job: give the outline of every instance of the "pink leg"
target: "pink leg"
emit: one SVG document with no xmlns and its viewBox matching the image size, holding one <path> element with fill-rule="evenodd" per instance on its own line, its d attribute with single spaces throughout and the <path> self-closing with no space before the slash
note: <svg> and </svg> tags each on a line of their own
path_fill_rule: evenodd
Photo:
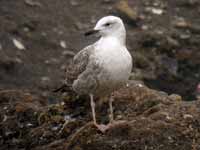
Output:
<svg viewBox="0 0 200 150">
<path fill-rule="evenodd" d="M 95 125 L 97 124 L 96 120 L 95 109 L 95 105 L 94 98 L 93 94 L 90 94 L 90 101 L 92 112 L 93 121 Z"/>
<path fill-rule="evenodd" d="M 102 124 L 97 124 L 95 110 L 95 105 L 94 98 L 93 94 L 90 94 L 90 101 L 92 112 L 93 122 L 96 127 L 103 133 L 104 133 L 109 129 L 114 127 L 125 123 L 127 121 L 114 121 L 113 112 L 112 101 L 113 103 L 113 96 L 111 96 L 109 100 L 110 114 L 110 120 L 109 124 L 106 125 Z"/>
<path fill-rule="evenodd" d="M 90 94 L 90 101 L 92 112 L 93 122 L 96 127 L 103 133 L 108 129 L 108 126 L 106 125 L 101 124 L 97 124 L 95 110 L 95 105 L 94 98 L 93 94 Z"/>
</svg>

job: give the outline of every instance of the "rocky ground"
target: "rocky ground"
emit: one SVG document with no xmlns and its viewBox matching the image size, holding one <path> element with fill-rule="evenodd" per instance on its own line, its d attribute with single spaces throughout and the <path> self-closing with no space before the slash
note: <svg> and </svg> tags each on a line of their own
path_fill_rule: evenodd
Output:
<svg viewBox="0 0 200 150">
<path fill-rule="evenodd" d="M 167 150 L 171 149 L 178 150 L 200 150 L 200 118 L 200 104 L 198 100 L 200 93 L 200 26 L 200 2 L 196 0 L 137 0 L 131 1 L 121 0 L 61 0 L 57 1 L 27 0 L 16 1 L 0 0 L 0 7 L 0 131 L 0 149 L 4 150 L 8 149 L 17 150 L 31 149 L 35 150 L 52 149 L 98 150 L 103 149 L 108 150 L 112 149 L 129 150 L 135 149 L 139 150 Z M 89 102 L 87 97 L 75 97 L 70 93 L 66 96 L 50 92 L 61 83 L 64 75 L 64 70 L 70 60 L 81 48 L 94 41 L 94 37 L 86 38 L 82 34 L 93 26 L 99 18 L 109 14 L 119 15 L 124 20 L 127 30 L 127 44 L 134 60 L 133 72 L 130 78 L 130 86 L 115 92 L 115 119 L 120 120 L 125 120 L 124 124 L 114 127 L 104 134 L 100 133 L 92 124 Z M 108 105 L 106 101 L 100 101 L 97 107 L 98 122 L 108 123 Z"/>
</svg>

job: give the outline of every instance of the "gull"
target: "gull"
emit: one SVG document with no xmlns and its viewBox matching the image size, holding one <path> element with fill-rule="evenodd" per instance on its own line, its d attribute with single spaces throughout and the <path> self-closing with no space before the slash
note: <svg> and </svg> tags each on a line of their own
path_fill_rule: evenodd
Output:
<svg viewBox="0 0 200 150">
<path fill-rule="evenodd" d="M 119 17 L 113 16 L 107 16 L 100 19 L 92 30 L 85 33 L 85 37 L 94 34 L 99 35 L 100 39 L 93 44 L 86 47 L 74 56 L 72 63 L 69 66 L 66 71 L 65 85 L 71 87 L 79 95 L 90 95 L 90 102 L 92 111 L 93 123 L 100 131 L 104 132 L 112 126 L 118 122 L 113 120 L 113 108 L 112 104 L 114 99 L 112 93 L 125 85 L 126 85 L 132 69 L 132 58 L 129 52 L 126 47 L 126 31 L 123 22 Z M 110 122 L 106 125 L 102 124 L 98 124 L 96 120 L 95 107 L 95 103 L 94 98 L 97 97 L 107 96 L 110 95 L 109 101 L 110 115 Z"/>
</svg>

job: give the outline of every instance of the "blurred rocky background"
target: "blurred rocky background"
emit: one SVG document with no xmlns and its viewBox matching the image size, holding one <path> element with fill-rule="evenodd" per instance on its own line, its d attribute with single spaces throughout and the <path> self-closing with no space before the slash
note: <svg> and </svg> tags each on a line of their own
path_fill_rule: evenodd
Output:
<svg viewBox="0 0 200 150">
<path fill-rule="evenodd" d="M 36 150 L 45 149 L 74 149 L 78 150 L 121 149 L 131 150 L 135 149 L 154 150 L 173 149 L 198 150 L 200 143 L 200 110 L 199 100 L 200 96 L 200 13 L 200 0 L 194 0 L 70 0 L 22 0 L 18 1 L 10 0 L 0 0 L 0 7 L 0 130 L 0 149 L 4 150 L 8 149 L 19 150 L 32 149 Z M 116 93 L 115 114 L 118 119 L 130 120 L 124 126 L 114 129 L 103 135 L 94 129 L 89 122 L 91 118 L 89 103 L 87 99 L 62 96 L 51 91 L 61 84 L 64 77 L 64 71 L 68 63 L 81 48 L 95 41 L 94 37 L 85 38 L 83 33 L 94 26 L 97 20 L 106 15 L 117 15 L 123 19 L 127 30 L 127 46 L 132 55 L 134 63 L 133 72 L 130 78 L 130 87 Z M 102 102 L 98 110 L 101 122 L 107 122 L 107 103 Z"/>
</svg>

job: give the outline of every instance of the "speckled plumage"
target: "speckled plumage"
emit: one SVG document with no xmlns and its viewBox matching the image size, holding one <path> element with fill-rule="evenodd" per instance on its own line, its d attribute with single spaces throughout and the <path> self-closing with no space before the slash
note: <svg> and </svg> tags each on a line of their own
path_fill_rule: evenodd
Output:
<svg viewBox="0 0 200 150">
<path fill-rule="evenodd" d="M 91 45 L 82 50 L 74 57 L 73 61 L 69 67 L 68 68 L 66 74 L 66 81 L 67 83 L 72 85 L 73 89 L 79 94 L 88 94 L 92 93 L 98 96 L 102 95 L 103 96 L 119 88 L 125 84 L 128 79 L 132 66 L 132 62 L 130 54 L 127 51 L 125 47 L 120 48 L 122 49 L 116 49 L 119 47 L 118 43 L 116 44 L 109 44 L 104 47 L 105 46 L 98 46 L 98 44 L 102 45 L 98 42 L 93 45 Z M 113 46 L 114 48 L 113 49 L 109 49 L 109 45 Z M 109 41 L 113 41 L 113 39 L 106 39 Z"/>
<path fill-rule="evenodd" d="M 87 34 L 96 33 L 100 33 L 101 37 L 98 41 L 93 44 L 88 46 L 79 52 L 74 58 L 72 62 L 68 67 L 66 73 L 66 85 L 71 86 L 72 88 L 77 94 L 82 95 L 88 94 L 90 96 L 92 112 L 94 123 L 100 130 L 104 131 L 107 127 L 99 125 L 96 122 L 95 111 L 95 107 L 94 96 L 104 96 L 110 94 L 114 91 L 120 88 L 127 83 L 129 77 L 131 72 L 132 66 L 132 58 L 126 47 L 125 41 L 126 39 L 126 33 L 125 28 L 121 19 L 117 17 L 112 16 L 108 16 L 101 19 L 96 25 L 93 31 Z M 111 117 L 110 122 L 112 122 L 113 118 L 112 97 L 109 101 L 109 104 L 111 113 Z"/>
</svg>

